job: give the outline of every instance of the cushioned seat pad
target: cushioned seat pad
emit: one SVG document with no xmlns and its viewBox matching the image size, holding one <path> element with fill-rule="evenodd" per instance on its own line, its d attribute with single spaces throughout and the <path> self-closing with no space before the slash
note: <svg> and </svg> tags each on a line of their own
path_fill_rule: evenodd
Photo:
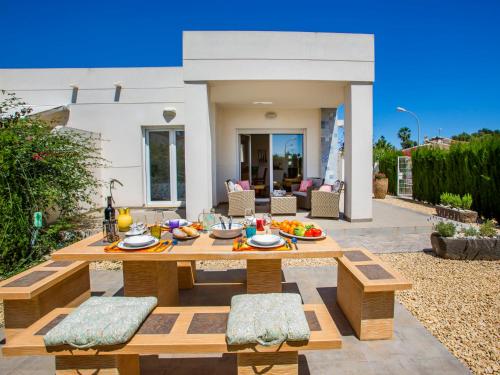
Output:
<svg viewBox="0 0 500 375">
<path fill-rule="evenodd" d="M 69 345 L 78 348 L 87 348 L 97 346 L 122 344 L 130 339 L 157 304 L 157 299 L 153 297 L 91 297 L 71 313 L 45 335 L 44 340 L 46 346 Z"/>
<path fill-rule="evenodd" d="M 229 345 L 261 344 L 265 346 L 278 345 L 285 341 L 307 341 L 310 336 L 310 331 L 302 305 L 300 295 L 289 293 L 273 293 L 267 294 L 236 295 L 232 299 L 226 334 L 226 340 Z"/>
</svg>

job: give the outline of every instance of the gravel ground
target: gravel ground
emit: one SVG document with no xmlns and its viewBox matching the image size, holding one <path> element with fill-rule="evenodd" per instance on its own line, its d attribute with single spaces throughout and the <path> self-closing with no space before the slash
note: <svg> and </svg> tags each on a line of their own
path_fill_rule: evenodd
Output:
<svg viewBox="0 0 500 375">
<path fill-rule="evenodd" d="M 391 195 L 387 195 L 385 199 L 381 199 L 377 200 L 377 201 L 397 206 L 415 211 L 429 215 L 436 215 L 436 211 L 435 207 L 429 204 L 424 203 L 408 199 L 402 199 Z"/>
<path fill-rule="evenodd" d="M 476 374 L 500 374 L 500 283 L 500 261 L 459 261 L 442 259 L 428 253 L 407 253 L 403 254 L 379 254 L 382 258 L 414 283 L 411 290 L 398 293 L 398 300 L 439 340 L 460 360 L 464 363 Z"/>
</svg>

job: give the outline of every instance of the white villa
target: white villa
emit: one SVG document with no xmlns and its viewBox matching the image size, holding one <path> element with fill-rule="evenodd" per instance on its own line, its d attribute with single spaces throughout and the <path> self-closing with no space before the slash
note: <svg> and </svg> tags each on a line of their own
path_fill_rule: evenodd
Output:
<svg viewBox="0 0 500 375">
<path fill-rule="evenodd" d="M 183 33 L 183 67 L 132 68 L 0 69 L 0 89 L 15 93 L 43 117 L 53 121 L 54 125 L 77 129 L 99 135 L 103 156 L 110 164 L 100 172 L 102 180 L 118 179 L 124 184 L 114 192 L 117 205 L 135 207 L 161 207 L 185 205 L 187 219 L 196 219 L 201 211 L 227 200 L 224 182 L 229 179 L 262 180 L 266 188 L 260 193 L 265 195 L 288 179 L 314 177 L 330 178 L 334 147 L 337 107 L 344 105 L 344 215 L 350 221 L 367 221 L 372 219 L 372 150 L 374 58 L 374 36 L 361 34 L 282 32 L 208 32 L 188 31 Z"/>
</svg>

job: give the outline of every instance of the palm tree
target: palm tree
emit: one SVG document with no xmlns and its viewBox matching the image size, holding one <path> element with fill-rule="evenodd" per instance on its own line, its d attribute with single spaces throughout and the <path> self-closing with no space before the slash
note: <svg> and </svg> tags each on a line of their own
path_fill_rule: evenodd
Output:
<svg viewBox="0 0 500 375">
<path fill-rule="evenodd" d="M 411 140 L 411 129 L 407 127 L 404 127 L 400 128 L 397 134 L 399 139 L 401 140 L 401 145 L 402 149 L 404 149 L 412 147 L 417 145 L 416 141 Z"/>
</svg>

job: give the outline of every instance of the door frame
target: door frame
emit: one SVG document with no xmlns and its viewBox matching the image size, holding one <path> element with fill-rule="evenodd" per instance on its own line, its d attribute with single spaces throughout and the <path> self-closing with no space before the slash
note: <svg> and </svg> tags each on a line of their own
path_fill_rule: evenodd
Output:
<svg viewBox="0 0 500 375">
<path fill-rule="evenodd" d="M 176 131 L 185 131 L 183 126 L 168 127 L 162 126 L 143 126 L 142 131 L 143 135 L 142 140 L 144 163 L 143 173 L 144 201 L 146 207 L 180 207 L 185 205 L 185 201 L 179 201 L 177 198 L 177 166 L 176 143 Z M 153 132 L 164 132 L 169 131 L 169 166 L 170 174 L 169 178 L 170 184 L 170 194 L 171 200 L 167 201 L 152 201 L 150 194 L 150 164 L 149 141 L 149 135 Z"/>
<path fill-rule="evenodd" d="M 240 135 L 265 134 L 269 134 L 269 153 L 268 157 L 269 163 L 269 168 L 270 194 L 275 189 L 272 182 L 274 178 L 272 161 L 273 149 L 273 134 L 290 134 L 303 135 L 303 173 L 304 177 L 307 176 L 307 128 L 292 128 L 272 129 L 254 128 L 256 129 L 248 128 L 241 128 L 236 130 L 236 142 L 238 146 L 237 149 L 236 160 L 237 170 L 235 175 L 241 180 L 241 164 L 239 148 L 240 142 Z M 249 164 L 251 167 L 251 159 L 249 159 Z M 249 152 L 251 156 L 251 146 Z M 250 181 L 251 183 L 251 176 Z"/>
</svg>

